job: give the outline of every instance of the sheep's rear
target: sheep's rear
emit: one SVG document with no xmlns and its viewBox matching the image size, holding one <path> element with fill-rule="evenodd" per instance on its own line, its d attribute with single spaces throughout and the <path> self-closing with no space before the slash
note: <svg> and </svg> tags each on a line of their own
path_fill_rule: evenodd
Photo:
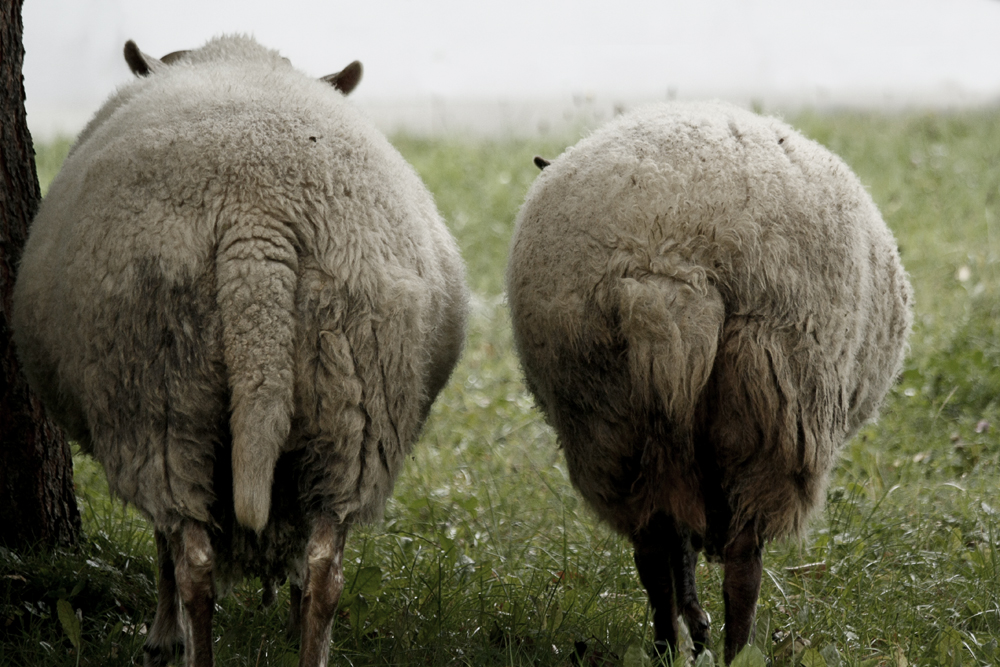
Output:
<svg viewBox="0 0 1000 667">
<path fill-rule="evenodd" d="M 223 37 L 160 62 L 128 44 L 125 55 L 139 78 L 113 95 L 82 133 L 40 207 L 24 252 L 15 293 L 14 333 L 26 373 L 60 420 L 104 466 L 112 492 L 139 508 L 155 526 L 160 573 L 158 610 L 146 644 L 146 665 L 165 665 L 182 644 L 188 666 L 212 663 L 212 612 L 216 593 L 245 575 L 271 582 L 291 578 L 294 607 L 290 625 L 302 639 L 301 665 L 326 664 L 331 619 L 343 584 L 342 550 L 351 524 L 378 518 L 432 403 L 457 361 L 463 342 L 467 302 L 463 262 L 426 189 L 395 149 L 332 88 L 357 83 L 358 63 L 320 82 L 297 72 L 279 55 L 244 37 Z"/>
<path fill-rule="evenodd" d="M 809 513 L 820 503 L 838 447 L 873 415 L 900 370 L 911 319 L 911 292 L 892 237 L 863 186 L 839 159 L 781 122 L 721 104 L 651 106 L 615 120 L 543 167 L 519 214 L 508 265 L 507 282 L 515 342 L 528 385 L 558 435 L 574 485 L 600 517 L 634 542 L 637 568 L 653 607 L 657 641 L 676 649 L 678 612 L 684 616 L 699 649 L 708 643 L 708 625 L 693 585 L 698 550 L 725 562 L 726 662 L 750 637 L 761 569 L 761 547 L 766 541 L 802 531 Z"/>
</svg>

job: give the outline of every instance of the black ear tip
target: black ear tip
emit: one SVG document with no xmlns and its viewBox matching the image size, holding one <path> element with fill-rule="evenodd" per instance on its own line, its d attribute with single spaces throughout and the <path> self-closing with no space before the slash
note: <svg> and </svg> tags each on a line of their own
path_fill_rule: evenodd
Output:
<svg viewBox="0 0 1000 667">
<path fill-rule="evenodd" d="M 149 67 L 137 45 L 133 40 L 127 40 L 124 47 L 124 57 L 128 65 L 133 73 L 138 76 L 147 76 L 150 72 Z"/>
<path fill-rule="evenodd" d="M 363 74 L 363 67 L 360 61 L 355 60 L 339 72 L 321 78 L 345 95 L 348 95 L 357 86 L 361 79 Z"/>
<path fill-rule="evenodd" d="M 551 162 L 539 156 L 535 156 L 533 160 L 534 164 L 541 170 L 543 170 L 551 164 Z"/>
<path fill-rule="evenodd" d="M 357 86 L 363 77 L 364 69 L 362 63 L 356 59 L 348 65 L 345 71 L 349 73 L 349 77 L 352 82 L 351 89 Z"/>
</svg>

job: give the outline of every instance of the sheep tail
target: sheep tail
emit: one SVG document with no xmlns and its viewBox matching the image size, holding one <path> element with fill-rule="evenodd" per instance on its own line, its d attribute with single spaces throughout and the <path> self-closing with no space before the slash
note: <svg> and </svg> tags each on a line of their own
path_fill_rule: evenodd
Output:
<svg viewBox="0 0 1000 667">
<path fill-rule="evenodd" d="M 701 392 L 708 380 L 714 364 L 725 314 L 722 298 L 714 287 L 700 281 L 692 283 L 662 275 L 648 275 L 639 279 L 627 277 L 620 280 L 619 305 L 622 332 L 628 343 L 628 361 L 633 388 L 639 395 L 634 397 L 646 403 L 657 401 L 668 419 L 679 425 L 689 424 Z"/>
<path fill-rule="evenodd" d="M 634 401 L 664 416 L 665 432 L 645 445 L 642 466 L 661 482 L 656 489 L 649 489 L 648 507 L 636 508 L 643 515 L 649 515 L 656 508 L 669 508 L 672 514 L 698 531 L 705 526 L 704 508 L 699 487 L 691 474 L 695 464 L 693 430 L 696 405 L 713 369 L 725 315 L 722 298 L 715 288 L 705 282 L 690 282 L 662 275 L 647 275 L 640 278 L 623 277 L 619 284 L 619 309 L 621 330 L 628 343 L 628 362 Z"/>
<path fill-rule="evenodd" d="M 259 533 L 268 522 L 274 468 L 288 438 L 293 408 L 295 319 L 294 310 L 298 263 L 293 237 L 288 230 L 267 219 L 242 219 L 223 234 L 217 252 L 218 301 L 223 325 L 223 345 L 231 395 L 232 470 L 235 518 L 242 525 Z"/>
</svg>

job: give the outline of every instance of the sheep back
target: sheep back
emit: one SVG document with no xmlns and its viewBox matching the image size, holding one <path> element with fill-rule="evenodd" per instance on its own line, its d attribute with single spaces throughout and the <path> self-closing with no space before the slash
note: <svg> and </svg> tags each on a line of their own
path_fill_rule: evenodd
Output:
<svg viewBox="0 0 1000 667">
<path fill-rule="evenodd" d="M 810 510 L 821 500 L 837 447 L 871 417 L 900 370 L 911 320 L 911 292 L 892 237 L 863 186 L 840 159 L 781 122 L 723 104 L 663 104 L 621 116 L 565 152 L 538 176 L 518 216 L 506 278 L 515 339 L 528 385 L 559 436 L 573 482 L 599 516 L 623 533 L 634 533 L 654 511 L 665 510 L 704 534 L 721 493 L 737 527 L 755 519 L 765 540 L 800 531 Z"/>
<path fill-rule="evenodd" d="M 24 252 L 14 295 L 13 330 L 26 374 L 60 422 L 104 465 L 112 491 L 141 509 L 159 528 L 173 530 L 186 518 L 218 524 L 217 467 L 231 465 L 235 518 L 258 532 L 268 522 L 274 469 L 280 456 L 294 454 L 300 473 L 281 490 L 343 521 L 376 519 L 434 398 L 455 365 L 463 342 L 467 297 L 462 262 L 425 186 L 393 147 L 328 84 L 295 71 L 282 57 L 245 37 L 221 37 L 117 91 L 85 129 L 38 210 Z"/>
</svg>

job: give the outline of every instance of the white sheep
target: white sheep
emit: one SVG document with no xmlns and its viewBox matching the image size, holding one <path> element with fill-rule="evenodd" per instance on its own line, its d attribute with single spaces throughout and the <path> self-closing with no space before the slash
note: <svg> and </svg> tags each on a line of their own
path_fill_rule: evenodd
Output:
<svg viewBox="0 0 1000 667">
<path fill-rule="evenodd" d="M 155 526 L 160 575 L 157 615 L 145 645 L 146 665 L 165 665 L 182 642 L 188 666 L 211 665 L 214 592 L 246 574 L 268 582 L 292 579 L 291 632 L 301 625 L 301 665 L 324 665 L 327 660 L 331 620 L 343 586 L 342 551 L 350 524 L 377 519 L 433 401 L 452 371 L 463 345 L 468 296 L 461 257 L 425 186 L 393 147 L 343 99 L 361 77 L 359 62 L 319 82 L 293 69 L 286 59 L 245 37 L 231 36 L 157 61 L 128 42 L 125 57 L 138 78 L 115 93 L 83 131 L 37 213 L 23 254 L 14 296 L 14 336 L 29 381 L 70 435 L 103 464 L 111 491 L 140 509 Z"/>
<path fill-rule="evenodd" d="M 540 174 L 519 214 L 510 252 L 507 287 L 515 340 L 529 388 L 559 436 L 573 483 L 601 518 L 634 542 L 637 570 L 652 602 L 657 650 L 676 650 L 678 609 L 683 615 L 698 649 L 708 645 L 708 620 L 698 601 L 693 573 L 699 549 L 724 562 L 725 660 L 729 663 L 751 636 L 765 542 L 802 531 L 809 513 L 821 502 L 838 447 L 871 418 L 900 370 L 911 322 L 911 291 L 891 234 L 863 186 L 840 159 L 780 121 L 720 103 L 654 105 L 620 117 L 565 152 Z"/>
</svg>

